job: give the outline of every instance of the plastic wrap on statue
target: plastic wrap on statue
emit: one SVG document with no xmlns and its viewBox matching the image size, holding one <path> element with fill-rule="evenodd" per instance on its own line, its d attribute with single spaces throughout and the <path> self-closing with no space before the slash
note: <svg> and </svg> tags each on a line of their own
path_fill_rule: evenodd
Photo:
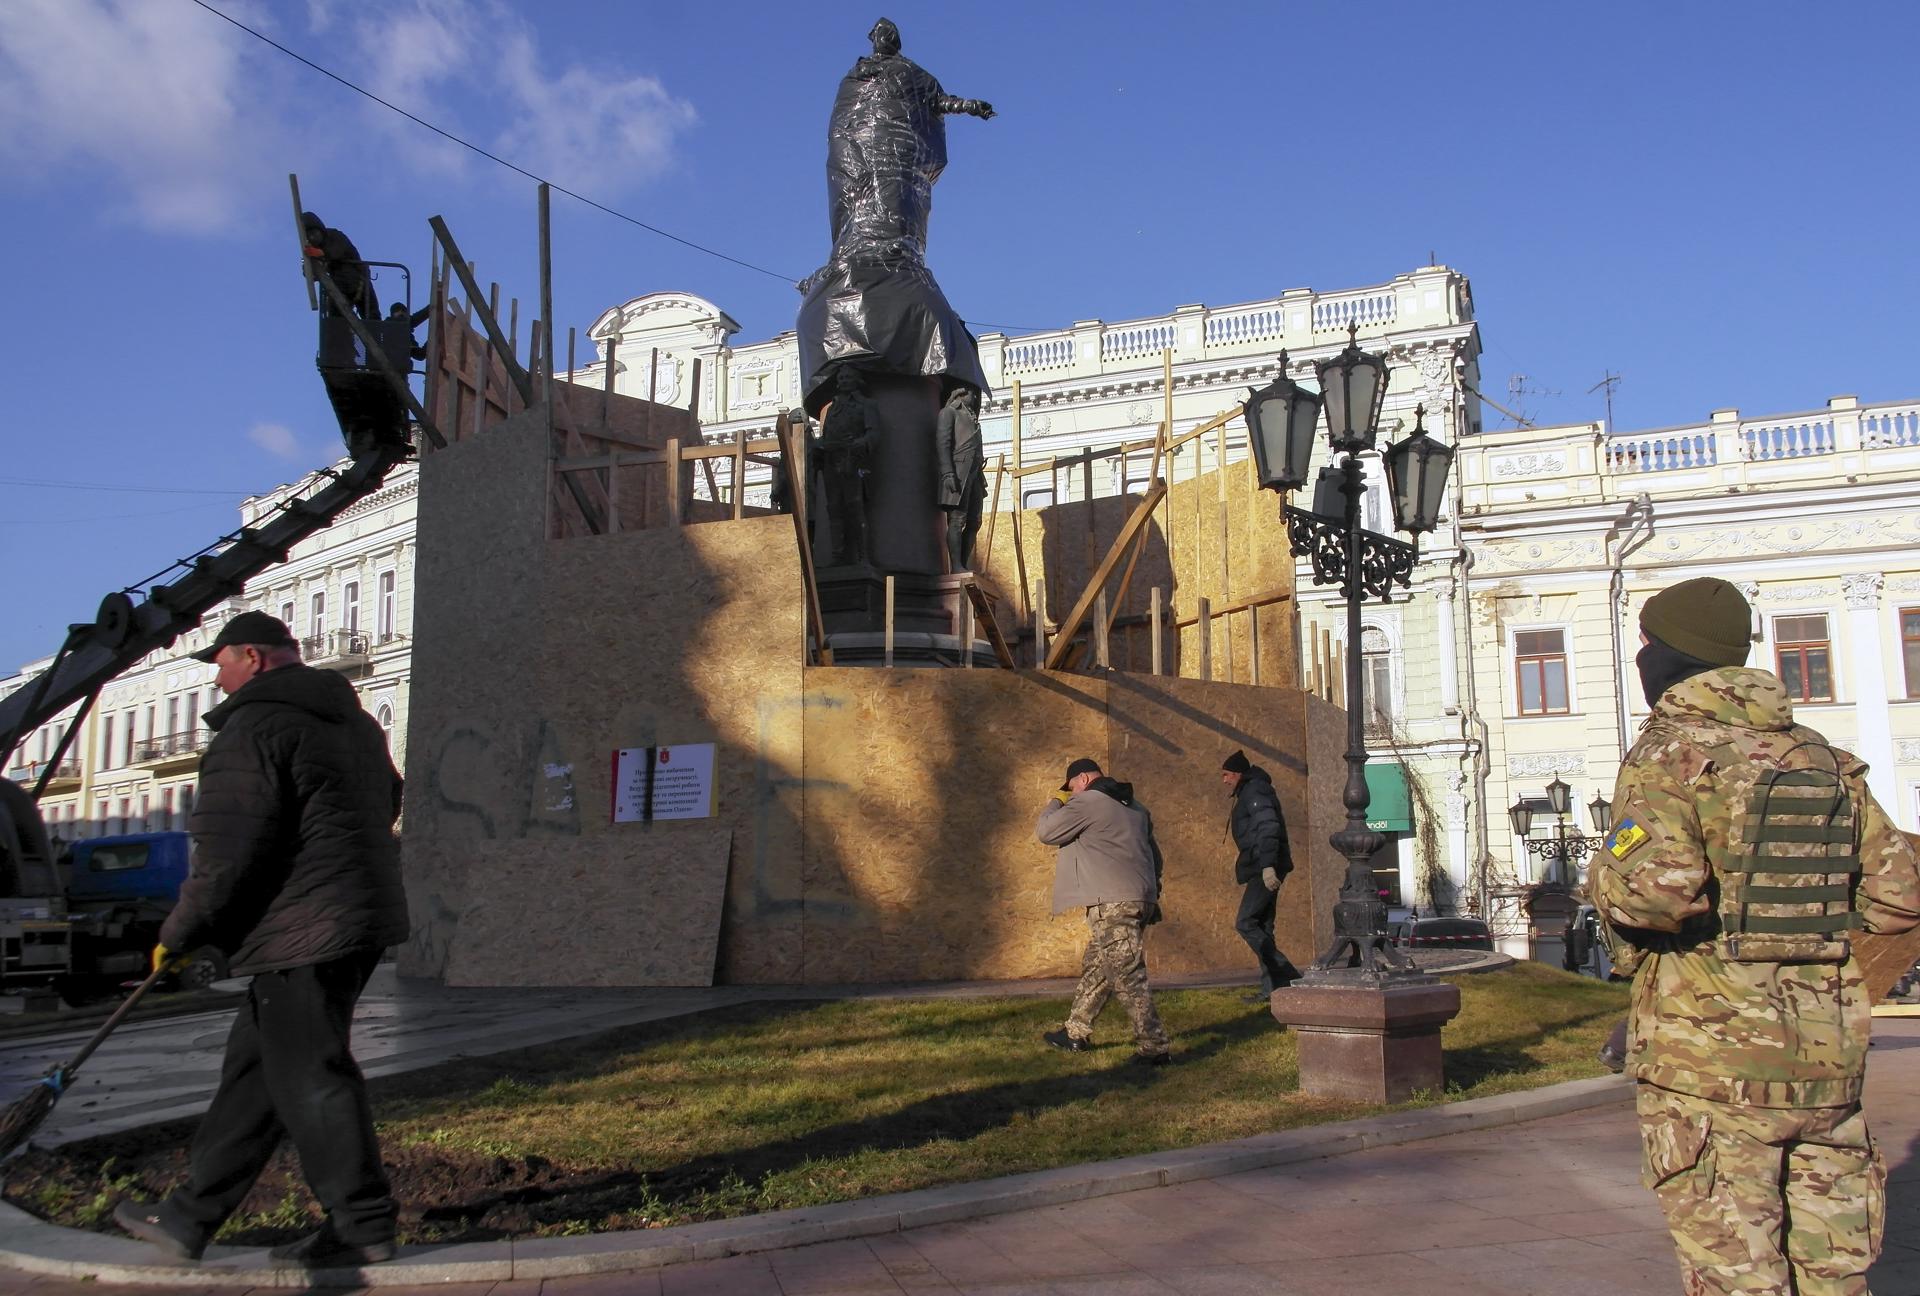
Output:
<svg viewBox="0 0 1920 1296">
<path fill-rule="evenodd" d="M 955 112 L 991 117 L 990 105 L 947 95 L 933 75 L 899 53 L 898 31 L 884 18 L 873 30 L 874 54 L 860 59 L 841 82 L 829 123 L 828 187 L 833 246 L 828 263 L 799 286 L 805 296 L 796 323 L 807 410 L 816 415 L 833 394 L 833 369 L 844 363 L 893 374 L 941 378 L 943 391 L 956 382 L 981 390 L 987 387 L 974 338 L 949 304 L 925 263 L 932 188 L 946 166 L 944 115 Z"/>
</svg>

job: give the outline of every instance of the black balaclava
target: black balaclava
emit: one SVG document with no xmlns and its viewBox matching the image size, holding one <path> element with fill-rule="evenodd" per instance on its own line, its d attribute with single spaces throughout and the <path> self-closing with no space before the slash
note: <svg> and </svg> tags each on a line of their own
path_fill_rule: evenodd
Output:
<svg viewBox="0 0 1920 1296">
<path fill-rule="evenodd" d="M 1641 648 L 1635 659 L 1648 705 L 1653 706 L 1668 688 L 1686 679 L 1703 672 L 1718 669 L 1714 664 L 1686 654 L 1649 635 L 1647 644 Z"/>
</svg>

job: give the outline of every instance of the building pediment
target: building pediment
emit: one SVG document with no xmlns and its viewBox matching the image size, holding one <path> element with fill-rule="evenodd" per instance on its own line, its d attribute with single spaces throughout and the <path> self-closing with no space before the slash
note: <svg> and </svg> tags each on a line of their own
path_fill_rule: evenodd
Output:
<svg viewBox="0 0 1920 1296">
<path fill-rule="evenodd" d="M 659 292 L 638 297 L 604 312 L 589 329 L 589 336 L 598 343 L 617 336 L 624 343 L 629 339 L 651 336 L 688 335 L 719 345 L 741 327 L 711 302 L 692 294 L 673 292 Z"/>
</svg>

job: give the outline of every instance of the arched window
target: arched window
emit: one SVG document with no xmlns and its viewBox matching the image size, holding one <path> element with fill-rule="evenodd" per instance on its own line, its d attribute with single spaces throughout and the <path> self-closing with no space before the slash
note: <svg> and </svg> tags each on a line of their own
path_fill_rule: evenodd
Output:
<svg viewBox="0 0 1920 1296">
<path fill-rule="evenodd" d="M 390 754 L 393 746 L 394 711 L 391 703 L 383 702 L 377 707 L 375 715 L 377 722 L 385 735 Z"/>
</svg>

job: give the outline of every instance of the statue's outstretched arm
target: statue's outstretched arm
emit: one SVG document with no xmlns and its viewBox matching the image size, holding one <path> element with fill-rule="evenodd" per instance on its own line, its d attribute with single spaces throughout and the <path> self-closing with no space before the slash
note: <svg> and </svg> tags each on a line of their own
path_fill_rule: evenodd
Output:
<svg viewBox="0 0 1920 1296">
<path fill-rule="evenodd" d="M 938 111 L 944 114 L 963 114 L 976 116 L 984 120 L 990 119 L 996 115 L 992 105 L 984 100 L 968 99 L 944 94 L 939 97 L 937 104 Z"/>
</svg>

